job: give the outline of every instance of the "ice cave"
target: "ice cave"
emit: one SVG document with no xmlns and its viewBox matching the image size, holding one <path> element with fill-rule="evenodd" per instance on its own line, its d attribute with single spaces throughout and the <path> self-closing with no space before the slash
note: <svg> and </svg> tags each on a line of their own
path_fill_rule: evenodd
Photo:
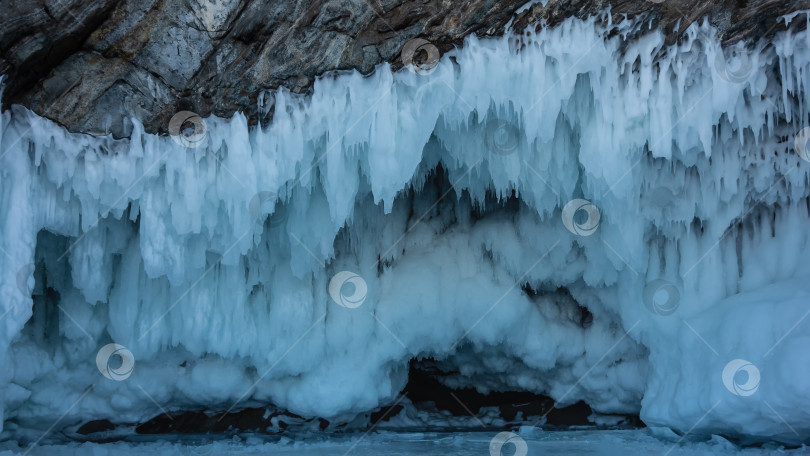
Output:
<svg viewBox="0 0 810 456">
<path fill-rule="evenodd" d="M 11 5 L 0 40 L 3 100 L 0 136 L 0 455 L 213 454 L 401 455 L 680 454 L 810 454 L 810 272 L 805 268 L 810 246 L 810 4 L 777 2 L 788 10 L 741 40 L 725 40 L 723 26 L 694 9 L 670 31 L 650 14 L 624 14 L 602 1 L 596 14 L 576 14 L 524 28 L 516 25 L 526 14 L 601 2 L 548 0 L 512 6 L 501 33 L 464 35 L 447 48 L 413 32 L 400 50 L 380 45 L 378 64 L 321 72 L 304 89 L 287 84 L 257 90 L 242 110 L 180 103 L 160 112 L 163 123 L 133 109 L 108 131 L 78 127 L 81 95 L 68 104 L 65 93 L 90 88 L 100 76 L 69 74 L 65 62 L 77 56 L 37 37 L 28 8 L 43 8 L 56 21 L 54 2 Z M 150 15 L 127 1 L 102 15 L 89 12 L 65 32 L 84 53 L 115 34 L 116 46 L 134 46 L 109 25 L 121 13 Z M 176 68 L 154 77 L 174 88 L 188 72 L 186 55 L 209 54 L 197 41 L 167 32 L 153 50 L 114 59 L 169 59 Z M 224 0 L 205 2 L 203 20 L 224 44 L 242 16 L 271 14 L 269 3 Z M 361 0 L 351 6 L 387 22 L 403 3 Z M 88 119 L 110 119 L 109 99 L 130 97 L 110 89 L 94 96 Z M 146 83 L 137 96 L 147 99 L 187 94 Z M 637 1 L 647 8 L 689 9 L 690 2 Z M 485 7 L 478 2 L 460 2 L 449 9 Z M 330 0 L 311 15 L 341 7 Z"/>
</svg>

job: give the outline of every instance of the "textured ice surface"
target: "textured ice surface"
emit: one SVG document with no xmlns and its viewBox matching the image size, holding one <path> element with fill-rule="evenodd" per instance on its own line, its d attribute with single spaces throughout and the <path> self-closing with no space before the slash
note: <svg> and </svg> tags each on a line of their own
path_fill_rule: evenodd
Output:
<svg viewBox="0 0 810 456">
<path fill-rule="evenodd" d="M 787 32 L 750 50 L 722 51 L 711 26 L 691 26 L 680 43 L 667 48 L 660 32 L 651 30 L 633 43 L 622 40 L 632 23 L 615 30 L 594 19 L 569 21 L 553 29 L 490 40 L 471 38 L 430 72 L 392 71 L 384 64 L 371 77 L 349 74 L 319 79 L 310 98 L 279 91 L 262 98 L 275 104 L 272 124 L 249 130 L 244 117 L 206 120 L 206 134 L 183 141 L 144 134 L 137 126 L 130 141 L 74 135 L 19 108 L 0 116 L 0 366 L 0 397 L 7 428 L 74 424 L 90 418 L 136 423 L 168 409 L 226 409 L 271 402 L 305 416 L 346 417 L 394 401 L 406 381 L 408 359 L 433 355 L 463 374 L 447 380 L 488 390 L 519 389 L 548 394 L 563 405 L 583 400 L 602 413 L 640 413 L 645 422 L 685 431 L 797 441 L 810 437 L 810 339 L 807 259 L 810 166 L 802 135 L 810 108 L 810 33 Z M 104 377 L 96 365 L 98 350 L 114 342 L 132 353 L 134 370 Z M 330 288 L 330 279 L 343 270 L 354 283 Z"/>
<path fill-rule="evenodd" d="M 93 444 L 89 443 L 59 446 L 47 445 L 33 448 L 29 455 L 66 456 L 92 454 L 96 456 L 122 456 L 133 454 L 202 456 L 207 455 L 297 455 L 318 456 L 335 455 L 374 456 L 382 454 L 396 456 L 448 456 L 493 455 L 490 450 L 495 432 L 463 433 L 377 433 L 330 438 L 317 442 L 306 442 L 287 439 L 272 443 L 265 443 L 260 436 L 243 436 L 228 440 L 203 443 L 192 441 Z M 704 441 L 682 440 L 675 434 L 656 435 L 647 429 L 634 431 L 580 431 L 519 434 L 520 441 L 525 442 L 524 453 L 519 451 L 515 442 L 501 447 L 503 455 L 512 454 L 516 456 L 543 455 L 614 456 L 620 454 L 660 456 L 665 454 L 674 456 L 733 455 L 796 455 L 807 454 L 807 448 L 787 450 L 776 445 L 741 450 L 722 438 L 716 437 Z M 13 444 L 0 445 L 0 456 L 20 455 L 25 450 L 15 448 Z"/>
</svg>

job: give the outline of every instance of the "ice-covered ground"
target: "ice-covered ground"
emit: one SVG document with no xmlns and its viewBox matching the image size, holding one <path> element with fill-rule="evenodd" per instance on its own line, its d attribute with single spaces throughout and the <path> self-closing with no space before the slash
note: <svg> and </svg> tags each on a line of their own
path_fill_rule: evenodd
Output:
<svg viewBox="0 0 810 456">
<path fill-rule="evenodd" d="M 268 127 L 248 129 L 245 118 L 192 120 L 198 127 L 191 136 L 156 137 L 137 127 L 129 141 L 73 135 L 19 108 L 0 116 L 0 403 L 7 433 L 25 427 L 76 425 L 91 418 L 140 423 L 166 409 L 231 410 L 270 402 L 298 414 L 340 420 L 394 401 L 405 384 L 409 359 L 429 355 L 460 374 L 446 378 L 449 384 L 489 390 L 527 390 L 550 395 L 562 406 L 583 400 L 600 413 L 640 413 L 645 422 L 695 434 L 799 442 L 810 438 L 810 276 L 805 265 L 810 249 L 810 157 L 806 151 L 810 108 L 810 34 L 805 30 L 778 34 L 773 40 L 723 51 L 710 25 L 691 26 L 677 45 L 666 46 L 659 30 L 627 43 L 622 36 L 646 24 L 625 22 L 617 29 L 594 18 L 519 36 L 469 41 L 433 68 L 394 73 L 384 64 L 371 77 L 349 74 L 319 79 L 310 98 L 281 91 L 264 96 L 262 110 L 274 103 L 274 119 Z M 804 12 L 782 21 L 809 21 Z"/>
<path fill-rule="evenodd" d="M 810 454 L 810 449 L 804 447 L 789 449 L 773 444 L 755 448 L 740 448 L 718 436 L 704 441 L 684 439 L 667 431 L 654 431 L 645 429 L 632 431 L 573 431 L 514 433 L 499 438 L 497 432 L 423 433 L 371 433 L 302 441 L 285 438 L 268 442 L 261 436 L 247 435 L 220 441 L 203 441 L 192 437 L 160 442 L 73 443 L 68 445 L 45 445 L 32 448 L 28 455 L 67 456 L 91 454 L 95 456 L 158 455 L 218 456 L 231 455 L 325 456 L 330 455 L 377 456 L 382 454 L 393 456 L 494 456 L 561 455 L 584 456 L 614 456 L 623 454 L 637 456 L 770 455 L 794 456 Z M 0 456 L 20 455 L 29 449 L 0 443 Z"/>
</svg>

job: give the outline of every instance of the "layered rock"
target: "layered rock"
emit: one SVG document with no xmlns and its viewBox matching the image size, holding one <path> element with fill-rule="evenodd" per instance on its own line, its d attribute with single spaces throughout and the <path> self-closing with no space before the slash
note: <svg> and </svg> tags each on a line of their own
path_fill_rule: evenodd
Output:
<svg viewBox="0 0 810 456">
<path fill-rule="evenodd" d="M 518 30 L 554 25 L 567 18 L 604 14 L 604 20 L 618 22 L 630 17 L 649 17 L 649 27 L 662 27 L 673 42 L 689 24 L 707 17 L 721 32 L 727 44 L 744 39 L 755 40 L 784 28 L 779 16 L 810 7 L 810 1 L 739 0 L 720 2 L 709 0 L 553 0 L 524 7 L 526 0 L 381 0 L 335 0 L 262 2 L 253 0 L 155 0 L 141 1 L 37 0 L 29 2 L 2 0 L 0 6 L 6 16 L 0 38 L 0 74 L 6 74 L 3 109 L 18 103 L 77 132 L 128 136 L 132 128 L 130 118 L 136 118 L 150 132 L 167 132 L 170 117 L 185 109 L 199 114 L 228 117 L 241 110 L 253 124 L 273 115 L 259 106 L 273 106 L 261 97 L 265 91 L 283 86 L 297 92 L 310 90 L 315 78 L 336 70 L 353 70 L 368 74 L 382 61 L 401 68 L 406 43 L 416 38 L 426 40 L 435 51 L 444 52 L 462 44 L 467 35 L 489 36 L 502 34 L 509 28 Z"/>
</svg>

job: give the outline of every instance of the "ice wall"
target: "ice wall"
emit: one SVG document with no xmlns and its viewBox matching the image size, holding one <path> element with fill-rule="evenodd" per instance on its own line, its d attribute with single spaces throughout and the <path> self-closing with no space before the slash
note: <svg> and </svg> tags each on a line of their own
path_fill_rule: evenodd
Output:
<svg viewBox="0 0 810 456">
<path fill-rule="evenodd" d="M 422 355 L 444 360 L 464 374 L 455 379 L 486 389 L 524 389 L 549 394 L 564 405 L 583 399 L 599 412 L 640 412 L 645 422 L 695 433 L 708 432 L 796 441 L 810 437 L 810 338 L 807 272 L 810 157 L 805 153 L 810 95 L 810 35 L 805 31 L 781 33 L 771 41 L 722 51 L 710 26 L 690 26 L 677 46 L 665 47 L 661 33 L 652 29 L 630 43 L 622 38 L 641 23 L 603 26 L 597 18 L 489 41 L 472 38 L 433 68 L 393 73 L 383 64 L 371 77 L 349 74 L 319 79 L 309 98 L 282 91 L 264 96 L 262 109 L 274 103 L 274 119 L 266 128 L 248 128 L 244 117 L 206 120 L 196 136 L 155 137 L 137 128 L 127 141 L 70 134 L 20 108 L 2 114 L 0 121 L 0 327 L 0 396 L 8 426 L 99 418 L 131 423 L 174 408 L 232 409 L 271 402 L 303 415 L 345 416 L 394 401 L 406 380 L 408 359 Z M 131 352 L 135 368 L 116 377 L 95 363 L 100 349 L 113 342 Z M 803 13 L 784 20 L 808 21 Z"/>
</svg>

